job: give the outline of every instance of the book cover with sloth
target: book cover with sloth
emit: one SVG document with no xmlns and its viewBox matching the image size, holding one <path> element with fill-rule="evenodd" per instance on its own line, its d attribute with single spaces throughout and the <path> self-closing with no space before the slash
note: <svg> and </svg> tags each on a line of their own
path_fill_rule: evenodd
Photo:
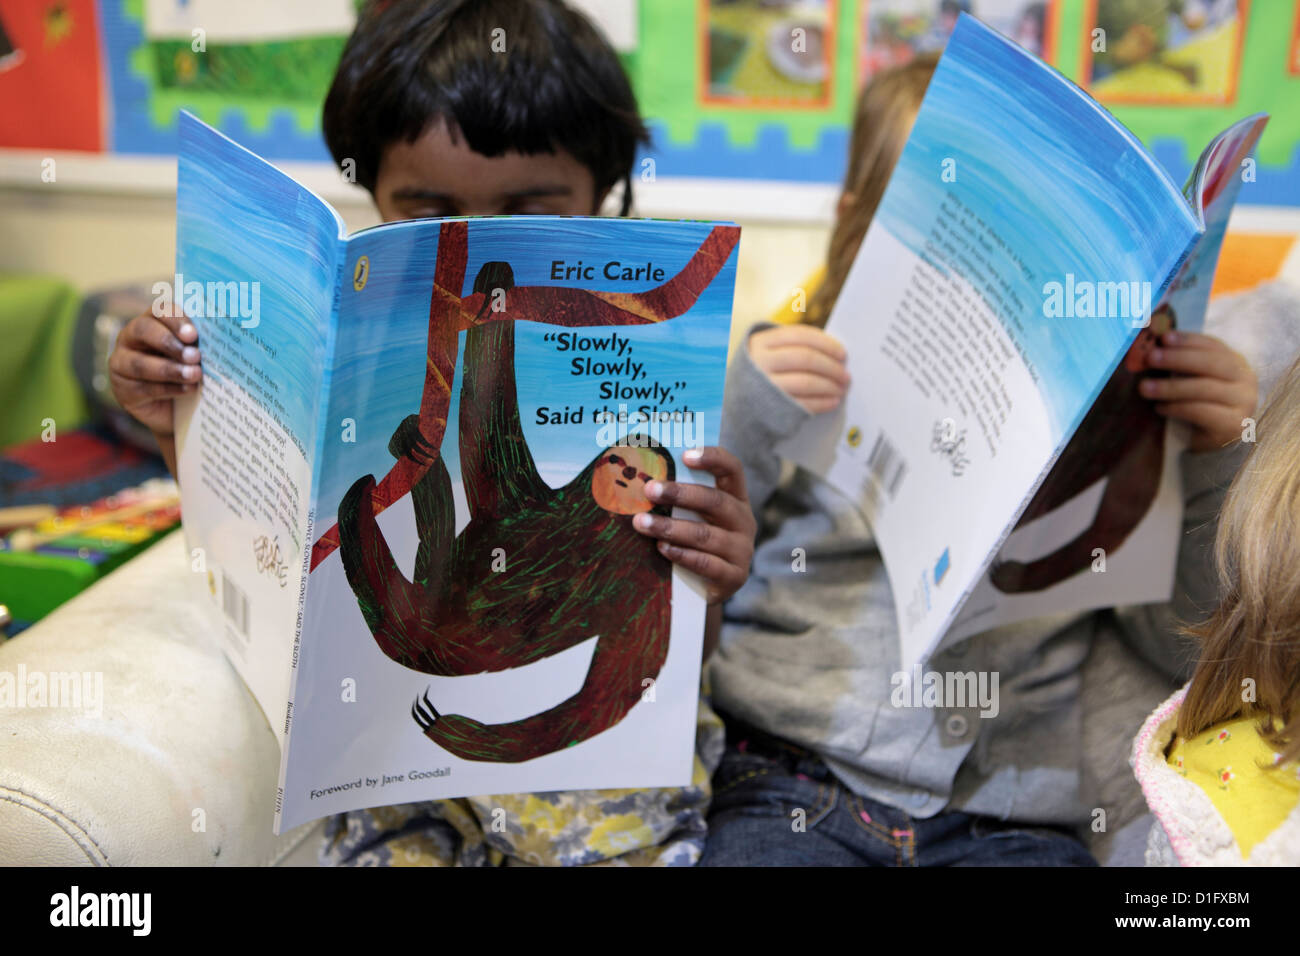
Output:
<svg viewBox="0 0 1300 956">
<path fill-rule="evenodd" d="M 464 760 L 507 763 L 526 761 L 580 743 L 620 722 L 658 676 L 668 654 L 672 624 L 672 568 L 650 539 L 633 530 L 632 516 L 653 509 L 643 493 L 646 481 L 674 479 L 677 469 L 673 454 L 648 435 L 635 432 L 600 450 L 568 482 L 553 488 L 542 478 L 523 427 L 516 378 L 516 325 L 528 321 L 568 327 L 633 326 L 671 321 L 689 310 L 732 255 L 739 233 L 732 227 L 714 227 L 680 271 L 648 291 L 633 293 L 517 284 L 508 261 L 487 261 L 477 268 L 469 295 L 459 295 L 467 278 L 469 225 L 455 221 L 441 226 L 429 328 L 426 379 L 420 409 L 397 422 L 387 448 L 396 463 L 381 480 L 369 473 L 356 478 L 337 507 L 338 524 L 316 540 L 313 567 L 338 548 L 349 586 L 371 636 L 383 655 L 409 669 L 436 676 L 474 675 L 524 667 L 596 637 L 587 676 L 578 692 L 552 707 L 517 721 L 491 723 L 444 711 L 429 690 L 404 706 L 429 740 Z M 412 575 L 404 574 L 375 516 L 409 493 L 418 541 Z M 459 404 L 455 439 L 468 522 L 457 532 L 451 474 L 442 453 L 453 389 L 459 386 Z"/>
</svg>

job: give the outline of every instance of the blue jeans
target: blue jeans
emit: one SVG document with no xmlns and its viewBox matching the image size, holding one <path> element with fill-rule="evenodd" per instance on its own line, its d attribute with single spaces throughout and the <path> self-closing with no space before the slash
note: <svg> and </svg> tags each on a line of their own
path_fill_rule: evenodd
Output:
<svg viewBox="0 0 1300 956">
<path fill-rule="evenodd" d="M 943 812 L 927 819 L 914 819 L 896 808 L 859 796 L 842 786 L 824 762 L 808 751 L 728 721 L 728 746 L 714 778 L 714 793 L 708 821 L 709 833 L 700 866 L 1097 866 L 1084 845 L 1065 829 L 1019 825 L 957 812 Z"/>
</svg>

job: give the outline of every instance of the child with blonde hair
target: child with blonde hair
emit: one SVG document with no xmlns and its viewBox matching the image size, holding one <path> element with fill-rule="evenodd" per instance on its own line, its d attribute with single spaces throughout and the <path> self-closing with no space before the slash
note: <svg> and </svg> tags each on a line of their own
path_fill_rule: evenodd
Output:
<svg viewBox="0 0 1300 956">
<path fill-rule="evenodd" d="M 1300 361 L 1296 361 L 1274 389 L 1256 430 L 1257 443 L 1228 490 L 1219 523 L 1216 554 L 1223 599 L 1208 621 L 1187 631 L 1201 641 L 1200 656 L 1191 680 L 1148 718 L 1134 742 L 1133 760 L 1136 776 L 1155 819 L 1146 852 L 1148 865 L 1295 865 L 1300 863 L 1300 645 Z"/>
<path fill-rule="evenodd" d="M 1246 360 L 1215 337 L 1179 331 L 1159 337 L 1147 363 L 1169 377 L 1149 376 L 1141 389 L 1159 414 L 1190 423 L 1192 447 L 1179 461 L 1186 509 L 1174 600 L 1166 604 L 1053 615 L 1008 625 L 960 641 L 944 640 L 928 664 L 934 671 L 999 675 L 999 708 L 995 715 L 960 707 L 906 708 L 892 705 L 893 676 L 902 669 L 892 591 L 872 532 L 861 510 L 818 475 L 783 461 L 774 449 L 817 414 L 838 407 L 849 384 L 845 347 L 823 329 L 908 136 L 937 61 L 931 56 L 876 74 L 860 96 L 849 161 L 825 269 L 802 311 L 754 327 L 733 357 L 728 374 L 722 441 L 743 459 L 759 531 L 750 579 L 726 605 L 719 649 L 710 664 L 714 706 L 727 724 L 728 747 L 716 774 L 703 865 L 1094 865 L 1095 861 L 1079 837 L 1095 803 L 1083 786 L 1082 669 L 1095 642 L 1113 635 L 1173 676 L 1181 663 L 1174 620 L 1187 620 L 1218 601 L 1208 556 L 1226 480 L 1239 462 L 1241 420 L 1255 413 L 1257 382 Z M 882 321 L 869 301 L 854 302 L 852 321 Z M 1107 428 L 1129 425 L 1117 415 Z"/>
</svg>

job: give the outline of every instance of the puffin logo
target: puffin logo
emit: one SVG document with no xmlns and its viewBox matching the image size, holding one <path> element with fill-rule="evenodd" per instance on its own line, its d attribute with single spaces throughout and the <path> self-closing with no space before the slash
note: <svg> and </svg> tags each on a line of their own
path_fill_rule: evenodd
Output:
<svg viewBox="0 0 1300 956">
<path fill-rule="evenodd" d="M 69 893 L 56 893 L 51 898 L 50 925 L 56 927 L 131 927 L 134 936 L 148 936 L 151 931 L 151 893 L 93 893 L 81 894 L 77 885 L 73 885 Z"/>
</svg>

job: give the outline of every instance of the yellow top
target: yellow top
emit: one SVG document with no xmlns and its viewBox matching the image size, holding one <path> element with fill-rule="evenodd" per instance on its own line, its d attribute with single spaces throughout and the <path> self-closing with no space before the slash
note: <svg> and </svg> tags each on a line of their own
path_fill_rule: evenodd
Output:
<svg viewBox="0 0 1300 956">
<path fill-rule="evenodd" d="M 1258 717 L 1230 721 L 1216 726 L 1186 741 L 1176 737 L 1168 756 L 1168 764 L 1205 792 L 1234 835 L 1243 857 L 1248 857 L 1254 847 L 1276 829 L 1300 803 L 1300 767 L 1290 764 L 1271 769 L 1280 756 L 1260 735 L 1257 729 Z"/>
<path fill-rule="evenodd" d="M 784 305 L 772 313 L 769 320 L 777 324 L 796 324 L 801 321 L 807 309 L 808 302 L 824 280 L 826 272 L 825 266 L 821 265 L 804 282 L 801 286 L 796 287 Z"/>
</svg>

